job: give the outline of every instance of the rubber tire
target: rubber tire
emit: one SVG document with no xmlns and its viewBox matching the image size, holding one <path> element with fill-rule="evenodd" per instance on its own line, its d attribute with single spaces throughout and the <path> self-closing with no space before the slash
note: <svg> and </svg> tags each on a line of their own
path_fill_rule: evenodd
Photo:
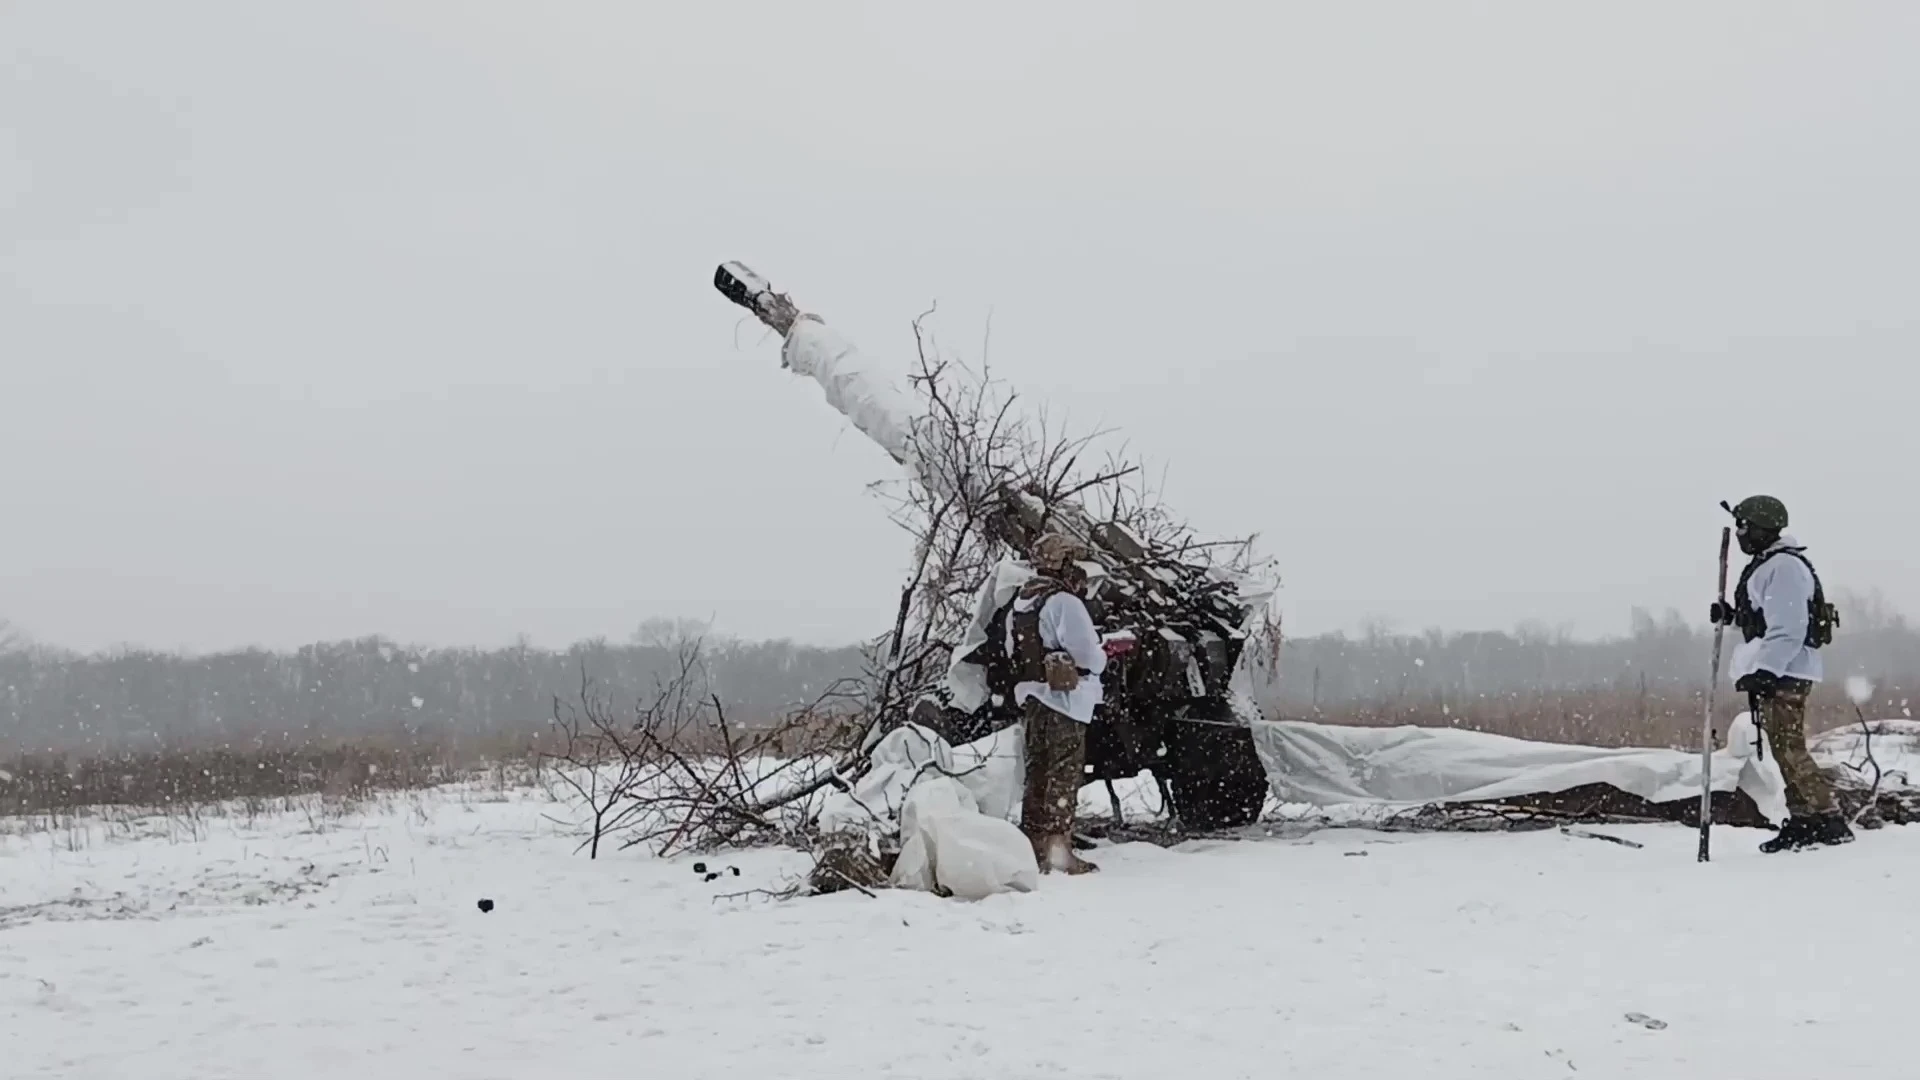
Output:
<svg viewBox="0 0 1920 1080">
<path fill-rule="evenodd" d="M 1267 777 L 1255 749 L 1251 731 L 1243 726 L 1212 723 L 1173 722 L 1170 726 L 1166 777 L 1177 817 L 1183 829 L 1207 831 L 1244 827 L 1257 821 L 1265 806 L 1269 788 Z"/>
</svg>

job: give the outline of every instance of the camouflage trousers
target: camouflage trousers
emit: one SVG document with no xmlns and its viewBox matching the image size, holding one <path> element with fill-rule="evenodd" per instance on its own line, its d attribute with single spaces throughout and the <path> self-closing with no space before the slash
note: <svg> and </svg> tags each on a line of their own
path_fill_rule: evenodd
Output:
<svg viewBox="0 0 1920 1080">
<path fill-rule="evenodd" d="M 1770 696 L 1752 698 L 1751 706 L 1783 777 L 1788 811 L 1794 818 L 1835 810 L 1833 791 L 1830 783 L 1808 751 L 1805 728 L 1805 712 L 1811 684 L 1795 680 L 1784 683 Z"/>
<path fill-rule="evenodd" d="M 1024 713 L 1025 785 L 1021 828 L 1031 839 L 1069 833 L 1074 824 L 1078 795 L 1084 779 L 1086 725 L 1058 713 L 1035 699 L 1027 700 Z"/>
</svg>

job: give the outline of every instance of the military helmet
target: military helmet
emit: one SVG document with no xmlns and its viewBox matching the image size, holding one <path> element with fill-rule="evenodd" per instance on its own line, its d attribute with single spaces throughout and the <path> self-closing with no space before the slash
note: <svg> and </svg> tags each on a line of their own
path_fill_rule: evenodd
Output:
<svg viewBox="0 0 1920 1080">
<path fill-rule="evenodd" d="M 1059 571 L 1076 561 L 1091 558 L 1092 554 L 1090 547 L 1078 539 L 1064 533 L 1050 532 L 1041 536 L 1032 547 L 1031 562 L 1038 569 L 1044 571 Z"/>
<path fill-rule="evenodd" d="M 1757 495 L 1746 498 L 1732 508 L 1732 514 L 1737 525 L 1746 528 L 1777 531 L 1784 531 L 1789 525 L 1788 511 L 1783 502 L 1771 496 Z"/>
</svg>

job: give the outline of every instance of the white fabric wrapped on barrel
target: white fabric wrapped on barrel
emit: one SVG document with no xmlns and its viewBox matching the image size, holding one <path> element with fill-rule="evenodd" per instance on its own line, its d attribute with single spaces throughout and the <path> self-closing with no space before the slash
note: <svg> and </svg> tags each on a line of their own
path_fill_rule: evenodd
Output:
<svg viewBox="0 0 1920 1080">
<path fill-rule="evenodd" d="M 783 362 L 792 370 L 815 380 L 824 390 L 828 403 L 902 465 L 917 472 L 917 459 L 914 444 L 914 420 L 920 411 L 911 393 L 905 370 L 889 367 L 861 353 L 851 340 L 817 319 L 803 317 L 794 323 L 783 346 Z"/>
</svg>

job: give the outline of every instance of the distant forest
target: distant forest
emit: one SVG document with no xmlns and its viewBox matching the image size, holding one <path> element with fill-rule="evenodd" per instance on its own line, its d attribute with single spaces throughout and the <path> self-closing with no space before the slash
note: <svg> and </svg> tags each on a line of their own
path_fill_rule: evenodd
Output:
<svg viewBox="0 0 1920 1080">
<path fill-rule="evenodd" d="M 312 645 L 291 653 L 251 650 L 196 657 L 136 650 L 81 655 L 39 646 L 0 631 L 0 755 L 380 738 L 498 744 L 542 729 L 556 697 L 577 695 L 583 672 L 616 701 L 636 700 L 672 671 L 684 623 L 656 619 L 624 643 L 585 642 L 566 649 L 414 649 L 378 638 Z M 1706 678 L 1710 637 L 1698 620 L 1636 612 L 1629 635 L 1587 642 L 1537 626 L 1497 632 L 1402 634 L 1378 628 L 1359 634 L 1287 638 L 1278 679 L 1257 691 L 1270 716 L 1404 716 L 1423 723 L 1422 709 L 1471 709 L 1472 703 L 1504 700 L 1509 711 L 1546 693 L 1602 692 L 1677 700 L 1698 692 Z M 764 720 L 814 698 L 864 668 L 863 648 L 707 639 L 703 653 L 713 689 L 744 723 Z M 1826 654 L 1832 683 L 1857 672 L 1875 681 L 1882 710 L 1905 708 L 1905 688 L 1920 680 L 1920 633 L 1877 597 L 1847 597 L 1840 636 Z"/>
</svg>

